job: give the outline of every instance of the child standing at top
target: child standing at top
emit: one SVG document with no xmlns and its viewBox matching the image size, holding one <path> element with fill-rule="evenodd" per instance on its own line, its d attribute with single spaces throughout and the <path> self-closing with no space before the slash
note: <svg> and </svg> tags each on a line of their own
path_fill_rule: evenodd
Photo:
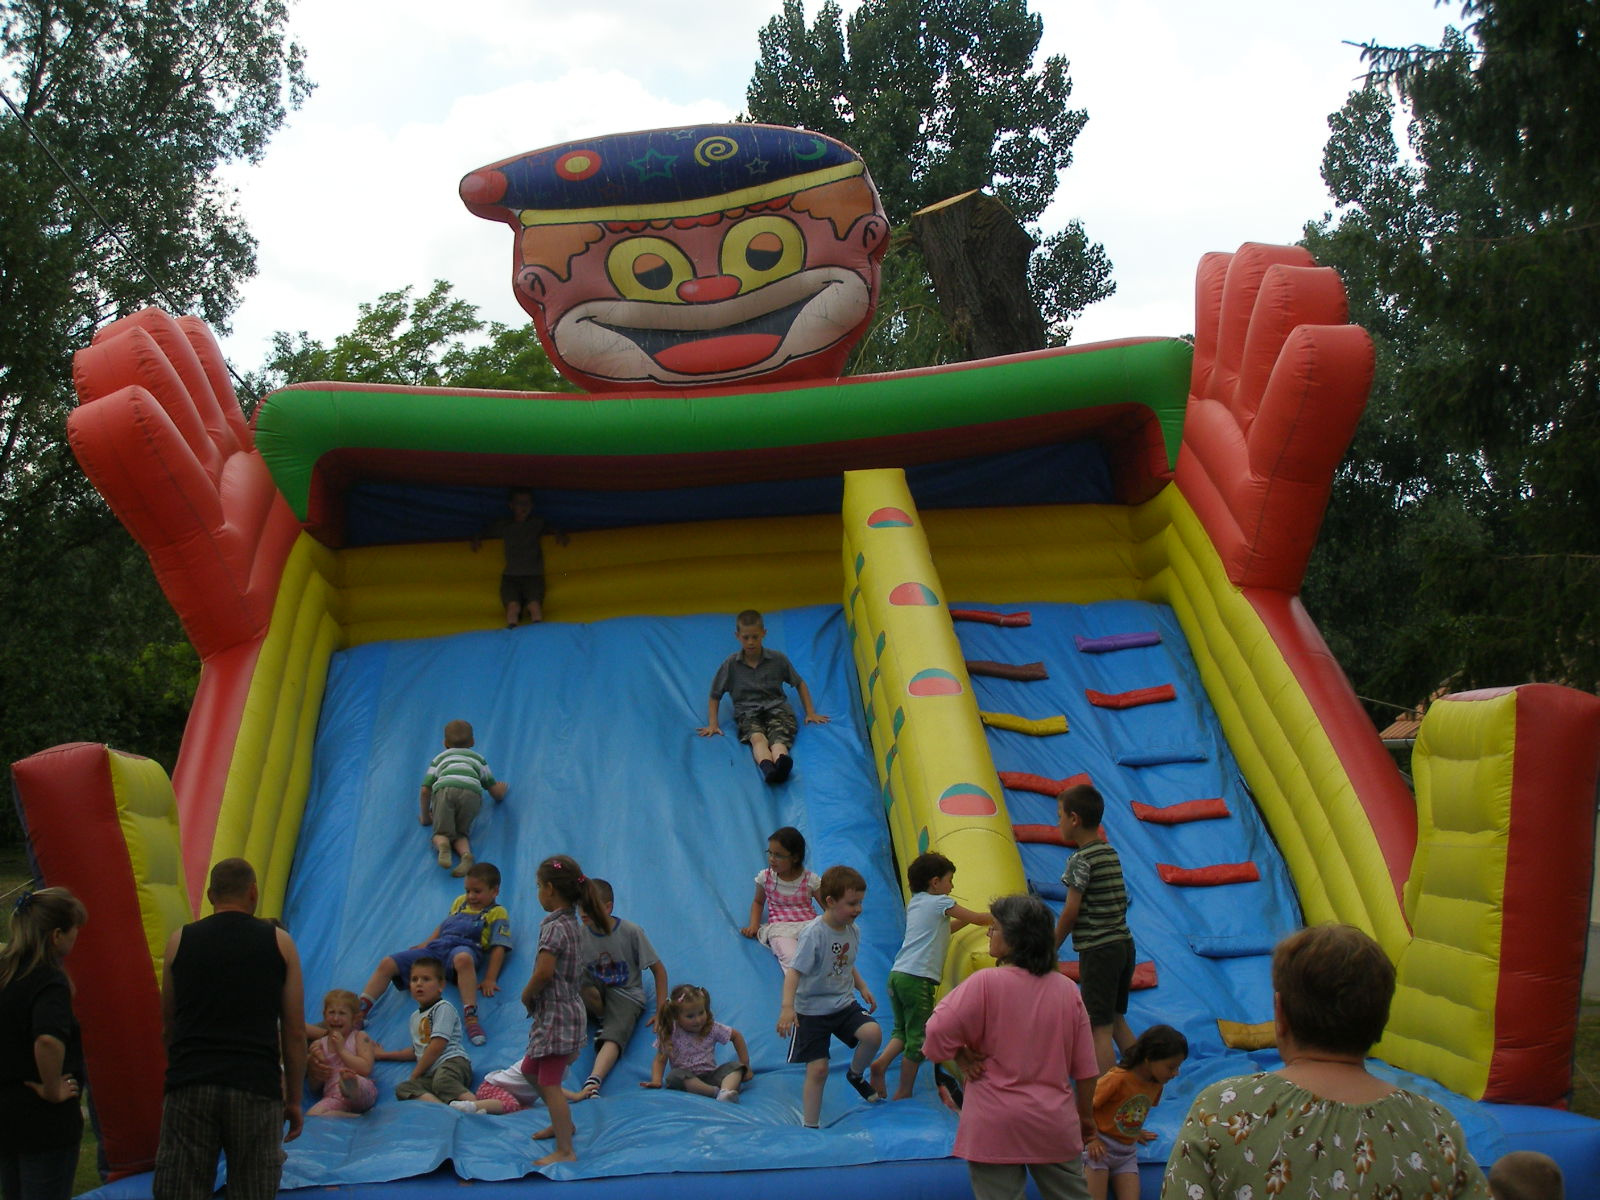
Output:
<svg viewBox="0 0 1600 1200">
<path fill-rule="evenodd" d="M 360 1009 L 358 997 L 346 989 L 333 989 L 325 995 L 322 1026 L 307 1025 L 307 1036 L 312 1040 L 308 1055 L 308 1078 L 312 1084 L 323 1088 L 322 1097 L 307 1112 L 307 1116 L 355 1116 L 371 1110 L 377 1099 L 376 1085 L 371 1078 L 377 1046 L 368 1035 L 357 1028 Z"/>
<path fill-rule="evenodd" d="M 968 925 L 993 925 L 993 915 L 960 907 L 951 896 L 955 866 L 947 857 L 934 851 L 917 856 L 906 869 L 911 896 L 906 908 L 906 930 L 903 944 L 890 970 L 889 987 L 893 1025 L 889 1041 L 871 1067 L 872 1088 L 879 1097 L 887 1096 L 886 1070 L 897 1054 L 904 1053 L 895 1100 L 910 1098 L 923 1057 L 921 1052 L 927 1019 L 933 1010 L 936 990 L 943 975 L 952 930 Z"/>
<path fill-rule="evenodd" d="M 463 1003 L 462 1015 L 469 1039 L 477 1046 L 488 1040 L 477 1015 L 477 993 L 492 997 L 498 989 L 498 979 L 512 943 L 509 915 L 497 901 L 501 878 L 498 869 L 491 863 L 476 863 L 466 873 L 463 895 L 457 898 L 447 916 L 424 942 L 386 957 L 377 966 L 360 996 L 360 1016 L 363 1021 L 390 981 L 399 990 L 409 989 L 409 974 L 416 962 L 426 955 L 444 963 L 446 972 L 454 975 Z"/>
<path fill-rule="evenodd" d="M 668 974 L 644 931 L 635 923 L 614 917 L 614 891 L 606 879 L 592 879 L 610 926 L 608 930 L 586 919 L 583 923 L 583 946 L 584 978 L 579 990 L 589 1015 L 599 1023 L 594 1063 L 579 1092 L 583 1099 L 596 1095 L 629 1041 L 647 1003 L 641 978 L 647 969 L 653 977 L 656 1009 L 659 1014 L 667 999 Z"/>
<path fill-rule="evenodd" d="M 781 967 L 787 967 L 793 957 L 800 931 L 815 917 L 814 895 L 821 881 L 819 875 L 804 868 L 805 839 L 797 829 L 786 825 L 769 836 L 766 856 L 768 865 L 755 876 L 755 892 L 747 925 L 741 929 L 742 936 L 759 940 L 776 956 Z M 768 917 L 765 924 L 761 919 L 764 913 Z"/>
<path fill-rule="evenodd" d="M 471 1098 L 471 1063 L 461 1043 L 461 1020 L 453 1006 L 442 996 L 445 978 L 444 965 L 436 958 L 424 955 L 410 965 L 410 992 L 418 1007 L 409 1020 L 410 1045 L 402 1050 L 391 1051 L 377 1050 L 375 1058 L 385 1061 L 415 1061 L 411 1076 L 396 1086 L 395 1095 L 400 1100 L 418 1099 L 438 1103 Z"/>
<path fill-rule="evenodd" d="M 777 1033 L 791 1039 L 787 1061 L 807 1065 L 803 1091 L 803 1122 L 807 1128 L 818 1128 L 828 1070 L 830 1039 L 835 1036 L 855 1049 L 846 1079 L 864 1099 L 875 1102 L 878 1098 L 863 1074 L 882 1041 L 881 1027 L 867 1015 L 877 1006 L 854 964 L 860 939 L 854 922 L 861 912 L 866 886 L 864 878 L 850 866 L 833 866 L 822 875 L 818 893 L 824 912 L 802 931 L 794 957 L 787 967 Z M 859 991 L 865 1008 L 853 998 Z"/>
<path fill-rule="evenodd" d="M 1102 828 L 1104 799 L 1092 785 L 1082 784 L 1064 790 L 1058 797 L 1059 828 L 1064 840 L 1078 845 L 1061 879 L 1068 891 L 1054 932 L 1057 948 L 1070 932 L 1079 957 L 1081 993 L 1091 1022 L 1100 1072 L 1104 1074 L 1115 1064 L 1115 1048 L 1125 1050 L 1135 1041 L 1126 1019 L 1135 959 L 1133 939 L 1125 919 L 1128 903 L 1119 855 L 1106 841 Z"/>
<path fill-rule="evenodd" d="M 682 1090 L 728 1102 L 738 1102 L 741 1085 L 753 1076 L 746 1042 L 740 1032 L 713 1019 L 708 991 L 693 984 L 680 984 L 659 1011 L 657 1048 L 650 1080 L 639 1083 L 643 1087 Z M 731 1042 L 738 1060 L 716 1065 L 716 1046 Z M 669 1063 L 672 1071 L 662 1076 Z"/>
<path fill-rule="evenodd" d="M 474 734 L 471 724 L 463 720 L 452 720 L 444 728 L 444 750 L 431 760 L 420 789 L 420 824 L 433 827 L 432 843 L 440 867 L 450 869 L 452 846 L 461 859 L 451 873 L 458 878 L 466 876 L 474 862 L 468 834 L 481 805 L 484 790 L 495 800 L 502 800 L 508 791 L 508 783 L 495 779 L 484 757 L 474 749 Z"/>
<path fill-rule="evenodd" d="M 765 631 L 762 614 L 755 610 L 745 610 L 736 617 L 736 636 L 742 648 L 721 664 L 711 684 L 707 724 L 697 729 L 700 736 L 720 736 L 719 710 L 722 694 L 731 695 L 738 739 L 749 745 L 755 762 L 767 783 L 776 785 L 788 778 L 794 763 L 789 751 L 797 732 L 797 720 L 782 691 L 785 683 L 795 687 L 804 708 L 806 723 L 828 723 L 829 717 L 814 710 L 810 690 L 784 654 L 763 647 Z"/>
<path fill-rule="evenodd" d="M 537 869 L 538 901 L 549 915 L 541 922 L 535 968 L 522 993 L 522 1002 L 532 1020 L 526 1054 L 521 1067 L 524 1076 L 535 1084 L 549 1111 L 551 1124 L 533 1135 L 534 1140 L 555 1139 L 556 1148 L 533 1164 L 537 1167 L 577 1160 L 573 1143 L 575 1129 L 561 1079 L 568 1065 L 574 1061 L 586 1038 L 586 1015 L 580 992 L 582 935 L 576 908 L 581 907 L 585 916 L 599 928 L 609 928 L 611 921 L 594 886 L 571 856 L 557 855 L 545 859 Z"/>
<path fill-rule="evenodd" d="M 545 572 L 541 538 L 547 527 L 545 520 L 533 512 L 533 495 L 530 488 L 509 489 L 507 499 L 510 515 L 483 528 L 470 539 L 471 550 L 477 552 L 485 538 L 502 538 L 506 563 L 500 585 L 500 598 L 505 607 L 506 628 L 515 628 L 525 614 L 531 623 L 542 622 L 542 604 L 545 594 Z M 570 539 L 565 532 L 551 530 L 560 545 L 566 545 Z"/>
<path fill-rule="evenodd" d="M 1169 1025 L 1159 1024 L 1147 1028 L 1125 1052 L 1121 1064 L 1102 1074 L 1096 1088 L 1093 1107 L 1097 1134 L 1086 1141 L 1084 1153 L 1085 1172 L 1091 1200 L 1107 1200 L 1108 1184 L 1116 1200 L 1138 1200 L 1140 1188 L 1136 1150 L 1139 1144 L 1156 1140 L 1156 1132 L 1143 1128 L 1150 1109 L 1159 1102 L 1164 1085 L 1175 1078 L 1188 1054 L 1188 1042 L 1182 1033 Z"/>
</svg>

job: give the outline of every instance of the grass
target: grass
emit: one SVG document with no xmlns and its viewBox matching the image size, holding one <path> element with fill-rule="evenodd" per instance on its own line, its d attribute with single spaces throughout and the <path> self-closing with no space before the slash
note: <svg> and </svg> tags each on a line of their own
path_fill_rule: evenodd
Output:
<svg viewBox="0 0 1600 1200">
<path fill-rule="evenodd" d="M 11 910 L 15 895 L 32 882 L 25 854 L 20 847 L 0 847 L 0 937 L 8 937 Z M 86 1116 L 84 1132 L 73 1189 L 74 1196 L 101 1186 L 97 1165 L 98 1144 Z"/>
</svg>

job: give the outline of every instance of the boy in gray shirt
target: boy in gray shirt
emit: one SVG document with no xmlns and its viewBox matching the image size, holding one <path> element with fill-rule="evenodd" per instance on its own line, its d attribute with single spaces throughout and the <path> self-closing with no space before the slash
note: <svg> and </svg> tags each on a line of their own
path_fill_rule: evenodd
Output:
<svg viewBox="0 0 1600 1200">
<path fill-rule="evenodd" d="M 788 1062 L 807 1064 L 803 1093 L 803 1121 L 807 1128 L 819 1128 L 821 1104 L 828 1071 L 830 1039 L 835 1036 L 855 1050 L 845 1078 L 866 1101 L 879 1099 L 864 1075 L 882 1040 L 881 1027 L 867 1015 L 876 1008 L 875 1000 L 854 965 L 860 939 L 854 922 L 861 912 L 866 886 L 864 878 L 850 866 L 833 866 L 823 873 L 817 895 L 824 913 L 802 929 L 796 951 L 785 971 L 783 998 L 777 1028 L 778 1035 L 791 1037 Z M 855 992 L 859 992 L 865 1005 L 855 1003 Z"/>
<path fill-rule="evenodd" d="M 580 992 L 589 1015 L 599 1024 L 594 1064 L 579 1091 L 579 1100 L 597 1095 L 604 1080 L 621 1056 L 645 1007 L 646 999 L 641 976 L 648 969 L 654 980 L 656 1011 L 660 1011 L 668 995 L 668 975 L 644 931 L 636 923 L 613 917 L 614 891 L 606 879 L 591 879 L 613 924 L 609 933 L 600 933 L 586 918 L 583 922 L 581 955 L 584 964 Z"/>
</svg>

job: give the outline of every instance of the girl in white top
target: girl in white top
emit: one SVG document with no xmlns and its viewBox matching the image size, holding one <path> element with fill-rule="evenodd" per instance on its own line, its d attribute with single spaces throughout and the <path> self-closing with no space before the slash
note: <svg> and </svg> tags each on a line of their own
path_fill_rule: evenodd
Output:
<svg viewBox="0 0 1600 1200">
<path fill-rule="evenodd" d="M 775 831 L 768 839 L 766 868 L 754 876 L 755 890 L 748 922 L 741 932 L 745 937 L 757 939 L 771 950 L 782 967 L 787 967 L 796 950 L 799 932 L 817 913 L 814 895 L 821 877 L 803 867 L 806 844 L 798 829 L 786 826 Z"/>
</svg>

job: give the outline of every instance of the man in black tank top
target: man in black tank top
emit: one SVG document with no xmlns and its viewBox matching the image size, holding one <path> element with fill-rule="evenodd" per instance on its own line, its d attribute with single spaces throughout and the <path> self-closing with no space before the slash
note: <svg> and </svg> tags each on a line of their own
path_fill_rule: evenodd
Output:
<svg viewBox="0 0 1600 1200">
<path fill-rule="evenodd" d="M 298 1137 L 302 1123 L 301 1100 L 306 1057 L 302 979 L 297 950 L 287 932 L 253 916 L 259 897 L 254 870 L 244 859 L 222 859 L 212 869 L 207 896 L 215 912 L 174 932 L 166 948 L 162 988 L 163 1030 L 168 1056 L 160 1139 L 153 1183 L 154 1200 L 205 1200 L 213 1194 L 219 1153 L 226 1157 L 229 1200 L 265 1200 L 276 1195 L 284 1157 L 280 1143 Z"/>
</svg>

